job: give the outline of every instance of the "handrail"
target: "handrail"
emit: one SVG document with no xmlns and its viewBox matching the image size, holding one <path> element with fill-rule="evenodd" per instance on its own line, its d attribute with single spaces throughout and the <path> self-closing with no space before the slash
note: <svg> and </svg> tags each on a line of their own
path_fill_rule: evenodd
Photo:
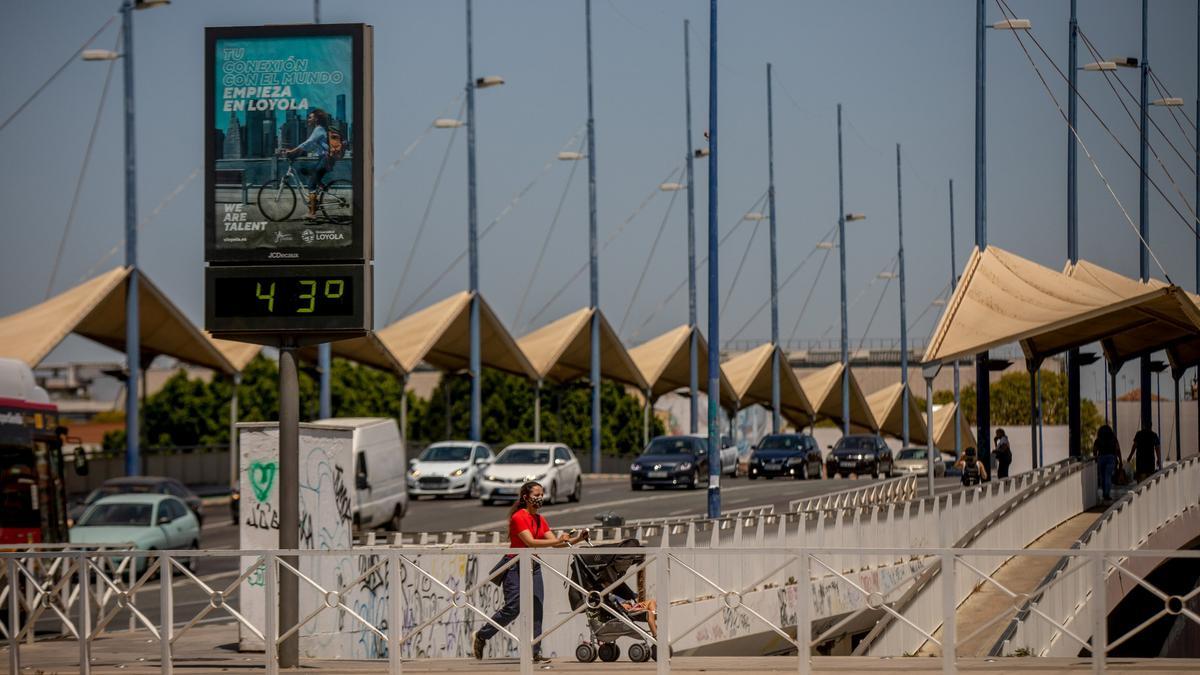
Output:
<svg viewBox="0 0 1200 675">
<path fill-rule="evenodd" d="M 1146 478 L 1112 503 L 1077 539 L 1069 550 L 1085 550 L 1096 535 L 1108 525 L 1118 513 L 1135 501 L 1144 488 L 1148 488 L 1160 479 L 1182 470 L 1192 463 L 1200 462 L 1200 456 L 1193 456 L 1166 466 Z M 1002 655 L 1006 644 L 1014 638 L 1021 624 L 1028 619 L 1035 605 L 1040 602 L 1057 577 L 1065 571 L 1072 558 L 1064 555 L 1037 585 L 1038 590 L 1023 602 L 1014 617 L 989 651 L 989 657 Z"/>
<path fill-rule="evenodd" d="M 985 532 L 998 522 L 1014 512 L 1019 507 L 1048 487 L 1083 470 L 1092 460 L 1081 460 L 1077 458 L 1069 458 L 1043 469 L 1062 468 L 1066 470 L 1044 471 L 1038 482 L 1009 499 L 978 522 L 955 542 L 954 548 L 969 548 Z M 914 603 L 923 591 L 927 589 L 940 574 L 942 561 L 938 559 L 918 575 L 911 587 L 894 602 L 895 611 L 901 614 Z M 853 653 L 857 655 L 866 655 L 876 641 L 883 638 L 895 622 L 895 615 L 886 612 L 868 634 L 859 643 Z M 976 485 L 965 489 L 977 489 Z"/>
</svg>

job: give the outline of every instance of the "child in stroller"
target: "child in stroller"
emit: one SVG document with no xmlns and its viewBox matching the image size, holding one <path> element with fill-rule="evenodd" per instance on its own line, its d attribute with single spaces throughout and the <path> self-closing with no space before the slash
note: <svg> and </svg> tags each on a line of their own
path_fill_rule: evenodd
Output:
<svg viewBox="0 0 1200 675">
<path fill-rule="evenodd" d="M 573 586 L 568 589 L 568 599 L 573 610 L 583 607 L 591 639 L 576 646 L 576 658 L 582 662 L 593 662 L 597 657 L 606 662 L 616 661 L 620 655 L 620 649 L 616 642 L 617 638 L 629 636 L 636 640 L 627 650 L 631 661 L 644 662 L 656 657 L 656 649 L 645 642 L 647 632 L 652 638 L 657 635 L 657 608 L 654 600 L 645 600 L 645 571 L 640 569 L 637 574 L 639 593 L 635 593 L 625 582 L 617 584 L 606 593 L 604 591 L 627 573 L 629 568 L 644 561 L 644 554 L 631 552 L 626 554 L 592 555 L 578 555 L 571 558 L 570 573 L 572 581 L 589 592 L 585 595 Z M 640 543 L 635 539 L 625 539 L 617 545 L 626 548 L 640 548 Z M 640 631 L 630 627 L 630 623 L 637 625 Z M 646 624 L 644 630 L 639 624 Z"/>
</svg>

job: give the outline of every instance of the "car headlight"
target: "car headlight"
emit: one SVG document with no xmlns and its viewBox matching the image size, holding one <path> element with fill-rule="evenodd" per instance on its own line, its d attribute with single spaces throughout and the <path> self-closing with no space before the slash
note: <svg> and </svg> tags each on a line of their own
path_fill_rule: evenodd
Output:
<svg viewBox="0 0 1200 675">
<path fill-rule="evenodd" d="M 420 475 L 420 471 L 418 469 L 414 468 L 408 472 L 410 477 L 417 477 Z"/>
<path fill-rule="evenodd" d="M 451 477 L 457 477 L 461 476 L 466 473 L 467 469 L 465 468 L 460 468 L 451 473 Z"/>
<path fill-rule="evenodd" d="M 527 476 L 525 480 L 528 482 L 536 482 L 541 481 L 545 478 L 547 474 L 543 473 L 544 474 L 539 474 L 535 476 Z"/>
<path fill-rule="evenodd" d="M 633 463 L 630 468 L 632 472 L 637 472 L 642 470 L 642 466 L 641 465 L 637 463 Z"/>
<path fill-rule="evenodd" d="M 497 477 L 494 475 L 490 474 L 486 474 L 484 477 L 485 480 L 492 481 L 496 481 Z"/>
<path fill-rule="evenodd" d="M 688 471 L 692 469 L 693 465 L 691 462 L 682 462 L 678 467 L 679 470 L 684 471 Z"/>
</svg>

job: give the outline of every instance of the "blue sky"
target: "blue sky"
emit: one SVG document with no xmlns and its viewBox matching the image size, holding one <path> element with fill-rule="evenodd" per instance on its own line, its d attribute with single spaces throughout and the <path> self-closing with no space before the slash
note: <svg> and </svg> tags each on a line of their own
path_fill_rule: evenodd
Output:
<svg viewBox="0 0 1200 675">
<path fill-rule="evenodd" d="M 950 280 L 947 180 L 955 179 L 959 266 L 967 259 L 973 236 L 974 3 L 958 0 L 798 2 L 763 1 L 722 4 L 720 32 L 720 223 L 724 233 L 766 190 L 765 62 L 774 62 L 780 277 L 786 276 L 834 224 L 837 218 L 835 104 L 844 104 L 846 206 L 869 216 L 847 232 L 851 299 L 896 255 L 895 143 L 904 144 L 904 204 L 910 321 Z M 529 182 L 537 182 L 482 243 L 482 291 L 505 321 L 512 321 L 560 199 L 564 205 L 517 334 L 587 304 L 586 274 L 563 292 L 529 327 L 526 323 L 586 260 L 586 169 L 581 165 L 563 199 L 571 162 L 547 163 L 586 121 L 582 1 L 477 1 L 475 15 L 477 75 L 500 74 L 507 84 L 478 92 L 479 214 L 486 227 Z M 145 220 L 182 182 L 184 188 L 147 222 L 141 235 L 141 266 L 198 324 L 202 319 L 202 178 L 188 179 L 203 161 L 203 27 L 310 21 L 312 4 L 297 0 L 177 0 L 168 7 L 135 14 L 139 211 Z M 425 131 L 433 117 L 456 115 L 466 70 L 462 2 L 322 1 L 325 22 L 366 22 L 375 26 L 376 314 L 386 315 L 452 133 Z M 606 241 L 683 160 L 682 20 L 691 19 L 695 143 L 707 125 L 707 2 L 596 0 L 593 4 L 600 239 Z M 7 314 L 43 300 L 108 65 L 76 62 L 0 134 L 7 158 L 0 193 L 8 210 L 0 278 L 0 313 Z M 988 44 L 989 242 L 1057 268 L 1065 260 L 1065 124 L 1011 34 L 991 31 Z M 118 1 L 46 0 L 9 6 L 0 33 L 1 116 L 6 117 L 117 9 Z M 77 282 L 121 242 L 123 224 L 121 84 L 119 65 L 101 115 L 96 145 L 53 289 L 56 293 Z M 465 134 L 458 133 L 396 311 L 409 306 L 466 246 Z M 686 295 L 658 307 L 685 275 L 685 205 L 679 195 L 623 334 L 633 344 L 687 321 Z M 1187 0 L 1152 1 L 1150 65 L 1194 120 L 1196 92 L 1196 4 Z M 1137 239 L 1083 152 L 1079 153 L 1081 255 L 1129 275 L 1137 274 Z M 671 196 L 657 193 L 601 255 L 601 308 L 620 324 Z M 1139 2 L 1081 1 L 1080 26 L 1106 57 L 1139 54 Z M 1175 283 L 1194 287 L 1194 235 L 1156 193 L 1150 203 L 1151 245 Z M 739 329 L 767 295 L 767 233 L 764 221 L 722 318 L 723 339 Z M 1082 105 L 1079 132 L 1136 223 L 1137 170 Z M 1068 1 L 1008 0 L 1057 62 L 1065 68 Z M 829 260 L 795 337 L 837 337 L 836 259 Z M 1080 91 L 1136 156 L 1137 132 L 1100 74 L 1083 73 Z M 788 338 L 821 261 L 818 253 L 781 293 L 781 335 Z M 1190 204 L 1194 188 L 1191 170 L 1155 131 L 1152 144 Z M 721 251 L 722 299 L 746 246 L 754 223 L 744 223 Z M 870 338 L 898 335 L 898 304 L 894 282 L 869 330 Z M 877 282 L 850 310 L 850 335 L 862 338 L 884 282 Z M 1181 132 L 1165 108 L 1151 113 L 1189 163 L 1194 131 Z M 429 304 L 466 286 L 466 267 L 459 264 L 415 306 Z M 108 358 L 102 349 L 71 340 L 52 358 Z M 706 228 L 706 164 L 697 162 L 697 227 Z M 1034 50 L 1055 96 L 1065 105 L 1066 86 Z M 1174 187 L 1152 157 L 1151 175 L 1186 214 Z M 770 331 L 765 311 L 739 335 L 764 340 Z M 111 49 L 117 36 L 111 26 L 91 46 Z M 930 333 L 934 311 L 910 331 L 918 339 Z M 1136 93 L 1136 71 L 1119 74 Z M 121 261 L 120 252 L 94 270 L 100 272 Z M 394 171 L 387 168 L 420 139 Z M 989 17 L 1001 19 L 997 4 L 988 3 Z"/>
</svg>

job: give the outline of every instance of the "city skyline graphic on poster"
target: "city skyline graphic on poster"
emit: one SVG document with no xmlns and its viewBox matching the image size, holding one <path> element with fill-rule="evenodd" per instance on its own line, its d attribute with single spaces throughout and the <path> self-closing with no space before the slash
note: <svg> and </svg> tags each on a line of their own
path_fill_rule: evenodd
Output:
<svg viewBox="0 0 1200 675">
<path fill-rule="evenodd" d="M 214 117 L 210 153 L 214 158 L 216 247 L 222 249 L 341 248 L 353 245 L 354 74 L 353 69 L 353 38 L 347 34 L 321 36 L 218 39 L 214 48 Z M 289 152 L 304 145 L 300 152 Z"/>
</svg>

